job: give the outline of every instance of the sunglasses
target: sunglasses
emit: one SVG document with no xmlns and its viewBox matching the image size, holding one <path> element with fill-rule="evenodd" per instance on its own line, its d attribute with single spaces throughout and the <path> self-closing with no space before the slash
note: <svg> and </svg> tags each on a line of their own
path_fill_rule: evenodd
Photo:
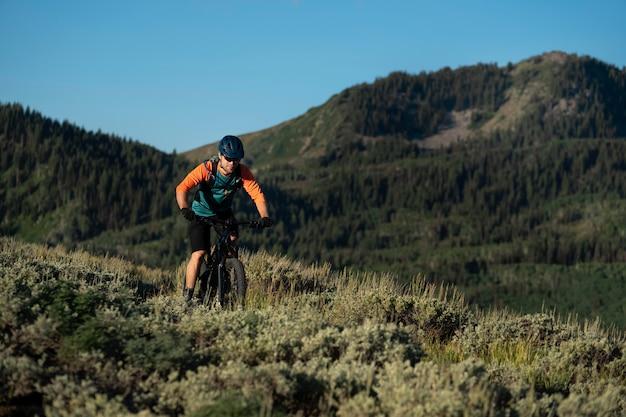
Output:
<svg viewBox="0 0 626 417">
<path fill-rule="evenodd" d="M 226 161 L 235 163 L 239 163 L 240 161 L 240 159 L 236 158 L 230 158 L 223 155 L 222 155 Z"/>
</svg>

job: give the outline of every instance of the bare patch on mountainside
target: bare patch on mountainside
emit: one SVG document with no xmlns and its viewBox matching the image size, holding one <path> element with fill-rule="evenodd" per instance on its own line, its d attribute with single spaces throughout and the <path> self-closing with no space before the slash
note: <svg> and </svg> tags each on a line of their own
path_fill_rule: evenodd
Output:
<svg viewBox="0 0 626 417">
<path fill-rule="evenodd" d="M 530 83 L 527 87 L 521 90 L 511 89 L 506 92 L 507 99 L 503 105 L 498 109 L 493 118 L 486 122 L 480 130 L 484 132 L 489 132 L 498 129 L 507 129 L 512 127 L 523 114 L 523 109 L 530 104 L 533 99 L 536 95 L 536 91 L 541 87 L 538 83 Z"/>
<path fill-rule="evenodd" d="M 537 103 L 548 103 L 552 100 L 549 85 L 561 70 L 561 66 L 567 61 L 569 55 L 559 51 L 553 51 L 527 59 L 516 66 L 512 73 L 514 84 L 506 93 L 506 100 L 490 120 L 481 127 L 480 132 L 489 133 L 497 129 L 512 129 L 516 124 L 527 112 L 529 108 Z M 563 100 L 555 103 L 553 110 L 555 114 L 560 112 L 567 114 L 572 111 L 573 102 Z"/>
<path fill-rule="evenodd" d="M 570 116 L 576 113 L 577 107 L 576 100 L 572 98 L 568 99 L 560 98 L 559 101 L 553 104 L 551 109 L 549 109 L 545 116 L 552 116 L 565 115 Z"/>
<path fill-rule="evenodd" d="M 439 132 L 420 141 L 419 145 L 424 148 L 431 149 L 446 147 L 452 144 L 469 138 L 471 134 L 470 126 L 473 109 L 461 111 L 451 111 L 447 116 L 445 125 L 441 126 Z"/>
</svg>

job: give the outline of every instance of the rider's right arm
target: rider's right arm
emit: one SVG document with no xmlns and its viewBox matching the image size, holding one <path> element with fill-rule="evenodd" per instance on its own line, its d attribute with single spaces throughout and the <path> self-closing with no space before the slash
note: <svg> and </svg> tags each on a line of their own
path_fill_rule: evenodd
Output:
<svg viewBox="0 0 626 417">
<path fill-rule="evenodd" d="M 199 184 L 206 179 L 209 172 L 203 162 L 195 168 L 180 182 L 176 188 L 176 197 L 179 208 L 188 208 L 187 195 L 190 190 Z"/>
</svg>

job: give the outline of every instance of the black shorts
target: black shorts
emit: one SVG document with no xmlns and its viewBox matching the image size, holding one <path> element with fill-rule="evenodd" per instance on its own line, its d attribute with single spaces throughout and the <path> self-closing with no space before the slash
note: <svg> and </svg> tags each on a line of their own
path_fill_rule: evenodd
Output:
<svg viewBox="0 0 626 417">
<path fill-rule="evenodd" d="M 195 222 L 189 222 L 188 230 L 192 253 L 201 250 L 210 251 L 211 245 L 211 241 L 210 237 L 211 227 L 215 227 L 218 233 L 220 233 L 224 230 L 224 226 L 217 224 L 213 225 L 213 226 L 206 224 Z M 216 217 L 222 220 L 234 219 L 232 212 Z M 237 226 L 232 226 L 228 228 L 238 237 L 238 230 Z"/>
</svg>

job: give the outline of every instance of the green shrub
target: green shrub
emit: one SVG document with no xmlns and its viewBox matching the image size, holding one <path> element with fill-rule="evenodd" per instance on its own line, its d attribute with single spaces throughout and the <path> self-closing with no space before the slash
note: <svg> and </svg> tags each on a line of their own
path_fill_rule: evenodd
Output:
<svg viewBox="0 0 626 417">
<path fill-rule="evenodd" d="M 558 415 L 562 417 L 570 417 L 623 416 L 626 409 L 626 388 L 623 386 L 618 386 L 611 384 L 591 384 L 586 383 L 573 386 L 571 394 L 560 403 L 558 407 Z"/>
<path fill-rule="evenodd" d="M 379 400 L 382 414 L 390 416 L 460 416 L 504 416 L 508 414 L 507 410 L 511 405 L 512 395 L 505 387 L 490 380 L 488 371 L 481 362 L 465 361 L 461 363 L 443 367 L 430 362 L 421 362 L 412 367 L 405 363 L 395 362 L 388 364 L 380 375 L 378 385 L 373 388 Z"/>
<path fill-rule="evenodd" d="M 166 375 L 174 369 L 183 371 L 192 368 L 196 362 L 196 355 L 194 354 L 192 341 L 188 336 L 180 334 L 174 330 L 169 331 L 164 331 L 148 334 L 141 334 L 137 336 L 131 337 L 124 344 L 123 352 L 126 359 L 132 366 L 142 369 L 147 373 L 156 371 L 162 374 Z"/>
<path fill-rule="evenodd" d="M 435 340 L 443 342 L 450 340 L 453 336 L 467 324 L 469 316 L 467 312 L 462 309 L 435 299 L 421 299 L 413 315 L 415 321 L 424 332 L 426 336 L 429 340 Z"/>
<path fill-rule="evenodd" d="M 457 339 L 465 351 L 484 358 L 488 353 L 490 346 L 495 343 L 508 343 L 520 341 L 539 347 L 557 346 L 562 342 L 576 337 L 576 329 L 559 323 L 552 317 L 545 314 L 531 314 L 520 316 L 514 316 L 506 314 L 495 314 L 491 316 L 486 316 L 471 326 L 467 326 L 462 333 L 458 335 Z"/>
<path fill-rule="evenodd" d="M 224 392 L 212 404 L 204 406 L 188 415 L 191 417 L 246 417 L 258 415 L 266 415 L 262 402 L 257 397 L 247 398 L 239 392 Z M 274 409 L 271 415 L 280 416 Z"/>
<path fill-rule="evenodd" d="M 98 351 L 109 357 L 115 359 L 122 359 L 124 346 L 124 335 L 118 323 L 113 323 L 106 321 L 99 317 L 92 317 L 84 323 L 72 334 L 63 339 L 59 352 L 60 359 L 69 364 L 80 352 Z"/>
<path fill-rule="evenodd" d="M 51 286 L 49 292 L 41 292 L 46 295 L 33 300 L 33 303 L 45 306 L 45 312 L 60 323 L 60 331 L 62 335 L 66 335 L 70 334 L 84 322 L 93 317 L 97 308 L 105 304 L 104 292 L 93 289 L 88 289 L 80 294 L 77 283 L 64 282 L 62 281 L 55 286 Z"/>
<path fill-rule="evenodd" d="M 615 382 L 623 381 L 623 370 L 620 366 L 624 361 L 623 354 L 616 344 L 606 339 L 587 339 L 581 338 L 564 342 L 556 349 L 549 350 L 537 361 L 536 370 L 532 376 L 538 390 L 549 392 L 569 392 L 571 386 L 578 382 L 593 380 L 600 380 L 608 378 L 614 378 Z"/>
<path fill-rule="evenodd" d="M 457 331 L 461 330 L 468 320 L 468 315 L 467 311 L 450 304 L 431 298 L 406 295 L 389 295 L 369 294 L 369 296 L 354 300 L 351 313 L 347 318 L 356 316 L 360 318 L 351 320 L 347 323 L 360 322 L 366 318 L 370 318 L 381 322 L 385 322 L 414 325 L 419 329 L 424 337 L 429 340 L 437 340 L 443 342 L 450 340 Z M 340 302 L 349 303 L 346 299 Z M 360 302 L 361 306 L 357 307 Z"/>
</svg>

